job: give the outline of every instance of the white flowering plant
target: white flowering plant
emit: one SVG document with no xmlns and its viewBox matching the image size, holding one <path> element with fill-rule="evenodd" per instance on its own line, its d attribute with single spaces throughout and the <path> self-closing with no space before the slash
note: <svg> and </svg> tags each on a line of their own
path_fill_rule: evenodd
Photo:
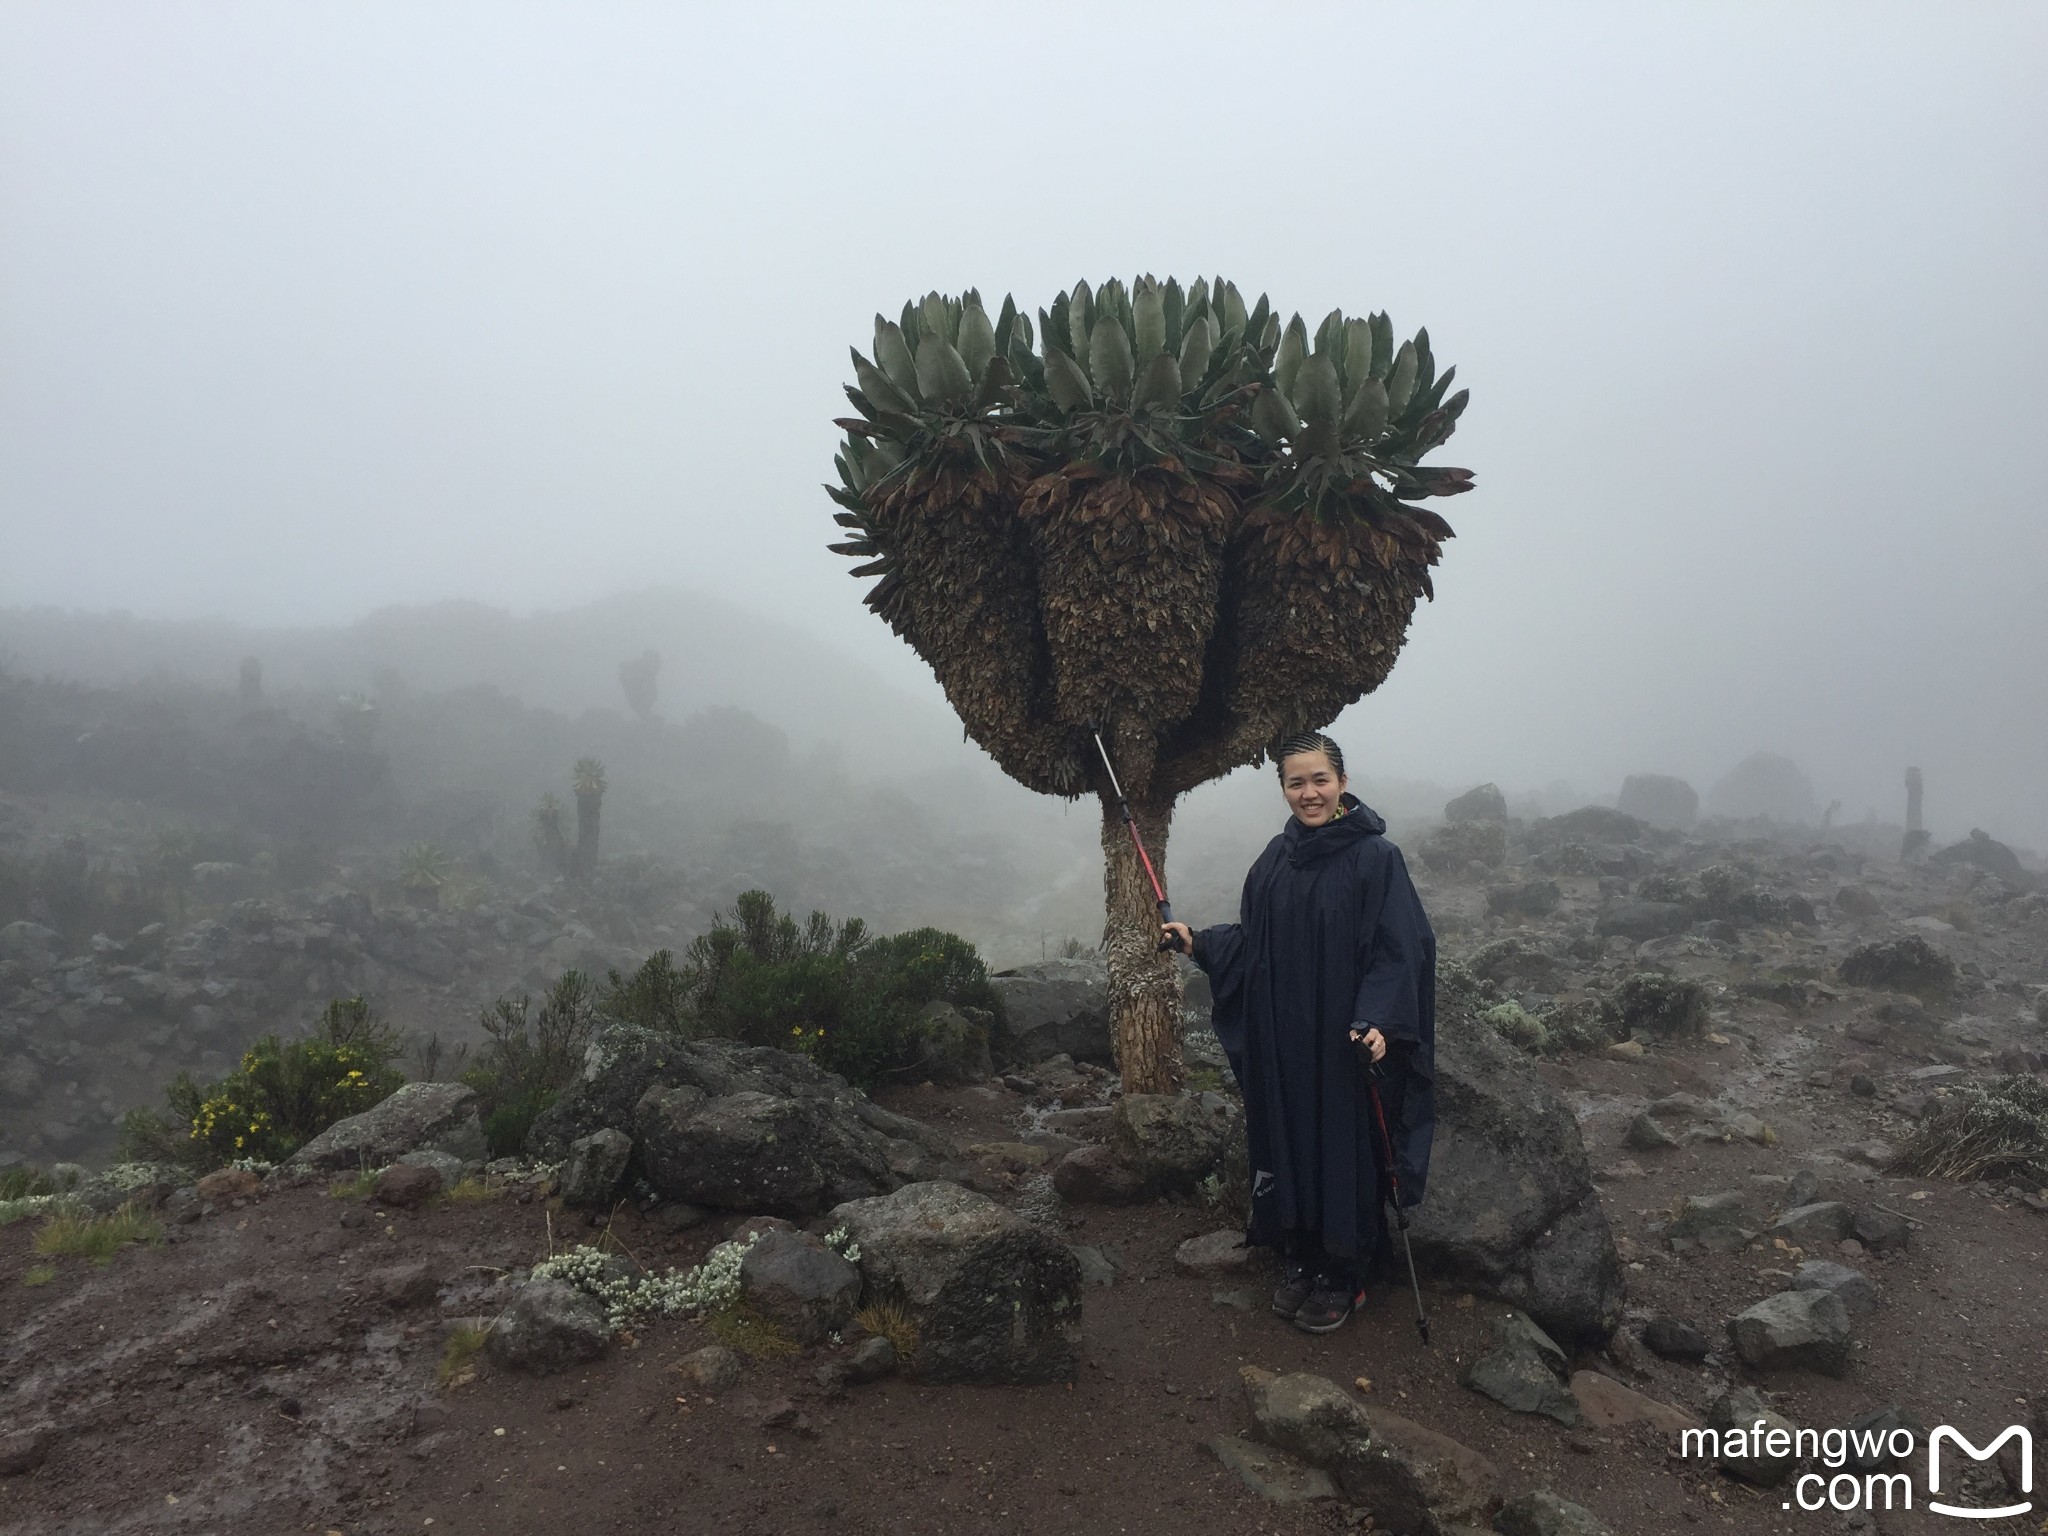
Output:
<svg viewBox="0 0 2048 1536">
<path fill-rule="evenodd" d="M 739 1299 L 741 1262 L 759 1235 L 756 1231 L 743 1242 L 727 1241 L 713 1248 L 702 1263 L 687 1271 L 668 1270 L 665 1274 L 636 1276 L 614 1274 L 611 1257 L 586 1243 L 543 1261 L 531 1270 L 532 1279 L 557 1279 L 593 1296 L 605 1307 L 608 1330 L 616 1332 L 643 1318 L 708 1314 L 725 1310 Z"/>
</svg>

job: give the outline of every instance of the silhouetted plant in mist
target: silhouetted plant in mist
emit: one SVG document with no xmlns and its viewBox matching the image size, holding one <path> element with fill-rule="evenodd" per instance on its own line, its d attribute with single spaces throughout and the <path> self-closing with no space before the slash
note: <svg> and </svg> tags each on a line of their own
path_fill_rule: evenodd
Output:
<svg viewBox="0 0 2048 1536">
<path fill-rule="evenodd" d="M 604 764 L 595 758 L 586 757 L 578 760 L 574 766 L 572 781 L 577 813 L 577 837 L 572 868 L 579 875 L 586 876 L 593 872 L 598 861 L 601 808 L 607 785 Z"/>
<path fill-rule="evenodd" d="M 649 649 L 639 656 L 619 664 L 618 677 L 629 706 L 637 718 L 643 722 L 651 720 L 656 709 L 658 676 L 662 659 L 658 651 Z"/>
<path fill-rule="evenodd" d="M 560 802 L 552 793 L 544 794 L 533 812 L 531 833 L 534 846 L 557 872 L 566 875 L 571 871 L 572 854 L 566 836 L 563 808 Z"/>
<path fill-rule="evenodd" d="M 483 1123 L 493 1156 L 517 1155 L 534 1120 L 577 1073 L 600 1016 L 597 991 L 583 974 L 573 970 L 562 973 L 535 1010 L 530 994 L 500 999 L 482 1013 L 479 1022 L 487 1038 L 461 1079 L 483 1098 Z"/>
<path fill-rule="evenodd" d="M 434 844 L 424 842 L 409 845 L 402 851 L 400 883 L 411 905 L 427 908 L 439 908 L 449 876 L 448 860 L 444 852 Z"/>
</svg>

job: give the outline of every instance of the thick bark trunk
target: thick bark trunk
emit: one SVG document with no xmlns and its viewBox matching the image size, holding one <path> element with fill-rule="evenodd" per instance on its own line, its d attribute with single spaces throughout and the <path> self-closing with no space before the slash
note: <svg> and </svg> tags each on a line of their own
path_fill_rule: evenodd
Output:
<svg viewBox="0 0 2048 1536">
<path fill-rule="evenodd" d="M 1172 955 L 1158 952 L 1159 924 L 1155 895 L 1115 800 L 1104 796 L 1102 837 L 1105 856 L 1105 947 L 1108 957 L 1110 1018 L 1123 1089 L 1127 1093 L 1176 1093 L 1181 1085 L 1180 988 Z M 1165 880 L 1165 854 L 1173 801 L 1169 795 L 1156 802 L 1140 797 L 1131 810 L 1160 879 Z"/>
<path fill-rule="evenodd" d="M 600 832 L 601 796 L 579 793 L 576 797 L 578 820 L 578 835 L 574 855 L 574 869 L 578 875 L 587 875 L 593 871 L 597 862 Z"/>
</svg>

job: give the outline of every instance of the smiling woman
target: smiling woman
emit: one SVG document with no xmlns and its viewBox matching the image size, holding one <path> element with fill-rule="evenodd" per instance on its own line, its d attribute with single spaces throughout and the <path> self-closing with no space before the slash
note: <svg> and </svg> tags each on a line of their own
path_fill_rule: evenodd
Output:
<svg viewBox="0 0 2048 1536">
<path fill-rule="evenodd" d="M 1244 1093 L 1252 1198 L 1246 1241 L 1279 1249 L 1287 1263 L 1272 1309 L 1308 1332 L 1339 1328 L 1362 1299 L 1366 1273 L 1386 1255 L 1385 1197 L 1416 1204 L 1424 1193 L 1433 1129 L 1435 938 L 1399 851 L 1385 839 L 1383 820 L 1349 792 L 1342 751 L 1329 736 L 1309 733 L 1286 738 L 1277 749 L 1281 787 L 1293 815 L 1246 877 L 1239 922 L 1193 932 L 1183 923 L 1168 924 L 1167 932 L 1209 975 L 1214 996 L 1214 1025 Z M 1376 1143 L 1367 1076 L 1384 1060 L 1393 1068 L 1386 1076 L 1387 1142 Z"/>
</svg>

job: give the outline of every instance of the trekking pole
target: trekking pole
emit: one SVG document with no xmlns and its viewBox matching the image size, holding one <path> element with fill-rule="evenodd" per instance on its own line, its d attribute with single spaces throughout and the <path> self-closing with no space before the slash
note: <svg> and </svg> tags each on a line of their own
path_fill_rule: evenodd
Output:
<svg viewBox="0 0 2048 1536">
<path fill-rule="evenodd" d="M 1396 1223 L 1402 1237 L 1416 1308 L 1416 1322 L 1423 1346 L 1430 1345 L 1429 1326 L 1421 1296 L 1409 1233 L 1409 1222 L 1400 1198 L 1398 1179 L 1391 1139 L 1378 1087 L 1383 1072 L 1379 1062 L 1369 1062 L 1367 1083 L 1375 1119 L 1385 1153 L 1385 1167 L 1393 1201 Z"/>
<path fill-rule="evenodd" d="M 1164 926 L 1174 921 L 1170 904 L 1143 843 L 1130 808 L 1118 781 L 1099 730 L 1090 725 L 1091 732 L 1117 800 L 1122 818 L 1154 891 L 1160 923 Z M 1157 947 L 1160 952 L 1178 948 L 1175 938 L 1162 936 Z"/>
</svg>

